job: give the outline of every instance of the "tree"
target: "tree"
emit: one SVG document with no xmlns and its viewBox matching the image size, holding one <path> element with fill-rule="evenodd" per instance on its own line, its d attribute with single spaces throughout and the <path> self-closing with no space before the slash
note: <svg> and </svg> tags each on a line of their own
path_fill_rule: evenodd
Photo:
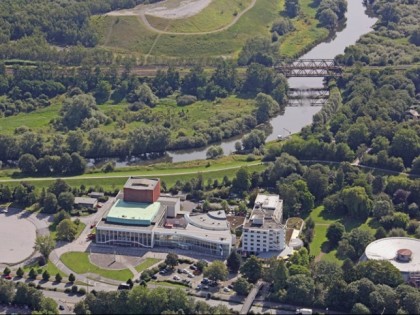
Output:
<svg viewBox="0 0 420 315">
<path fill-rule="evenodd" d="M 311 304 L 314 298 L 315 286 L 313 279 L 308 276 L 301 274 L 290 276 L 287 280 L 287 289 L 286 300 L 291 303 L 302 304 Z"/>
<path fill-rule="evenodd" d="M 0 303 L 8 304 L 13 302 L 15 295 L 15 290 L 14 283 L 12 282 L 6 282 L 5 280 L 1 279 L 0 280 Z"/>
<path fill-rule="evenodd" d="M 203 260 L 199 260 L 197 263 L 197 269 L 201 272 L 205 271 L 204 270 L 208 265 L 208 263 L 207 262 Z"/>
<path fill-rule="evenodd" d="M 43 201 L 44 206 L 43 211 L 43 212 L 48 213 L 54 213 L 56 212 L 58 203 L 57 200 L 56 196 L 53 194 L 48 192 L 48 194 L 47 192 Z"/>
<path fill-rule="evenodd" d="M 249 150 L 249 151 L 255 148 L 260 148 L 260 146 L 264 144 L 266 136 L 263 130 L 252 130 L 249 134 L 245 135 L 242 139 L 242 146 L 244 150 Z"/>
<path fill-rule="evenodd" d="M 246 167 L 241 167 L 237 172 L 232 184 L 232 188 L 237 191 L 240 192 L 245 192 L 249 190 L 251 186 L 251 184 L 250 175 Z"/>
<path fill-rule="evenodd" d="M 62 117 L 62 121 L 63 125 L 69 129 L 73 130 L 80 126 L 84 120 L 92 117 L 94 112 L 97 108 L 95 99 L 90 95 L 84 94 L 80 94 L 66 99 L 63 103 L 60 113 Z"/>
<path fill-rule="evenodd" d="M 42 274 L 42 278 L 44 281 L 48 281 L 50 277 L 50 275 L 48 271 L 46 269 Z"/>
<path fill-rule="evenodd" d="M 69 212 L 73 209 L 74 201 L 74 197 L 73 193 L 69 192 L 61 192 L 58 198 L 58 205 L 66 211 Z"/>
<path fill-rule="evenodd" d="M 327 234 L 326 235 L 330 243 L 333 247 L 337 246 L 339 241 L 341 240 L 344 234 L 345 230 L 345 229 L 344 225 L 338 222 L 335 222 L 329 226 L 327 230 Z"/>
<path fill-rule="evenodd" d="M 280 109 L 280 107 L 278 103 L 269 95 L 262 93 L 258 93 L 258 94 L 255 100 L 257 107 L 256 117 L 257 119 L 258 124 L 260 124 L 268 121 L 271 116 Z"/>
<path fill-rule="evenodd" d="M 40 304 L 40 314 L 56 314 L 58 306 L 56 302 L 53 298 L 45 297 L 43 297 Z"/>
<path fill-rule="evenodd" d="M 387 234 L 385 229 L 381 226 L 380 226 L 375 233 L 375 239 L 379 239 L 387 237 Z"/>
<path fill-rule="evenodd" d="M 285 5 L 285 10 L 287 15 L 292 18 L 296 17 L 299 14 L 300 8 L 299 0 L 286 0 Z"/>
<path fill-rule="evenodd" d="M 31 268 L 28 275 L 30 279 L 36 279 L 37 275 L 36 270 L 35 272 L 34 268 Z"/>
<path fill-rule="evenodd" d="M 405 166 L 411 166 L 413 159 L 419 155 L 420 151 L 420 138 L 414 129 L 401 129 L 396 132 L 393 138 L 390 149 L 392 154 L 403 159 Z"/>
<path fill-rule="evenodd" d="M 386 200 L 376 200 L 373 205 L 373 209 L 372 210 L 373 216 L 379 219 L 384 216 L 389 215 L 393 213 L 394 209 L 391 203 L 392 202 L 390 202 Z"/>
<path fill-rule="evenodd" d="M 11 271 L 10 268 L 6 267 L 5 268 L 3 272 L 3 275 L 7 276 L 10 275 Z"/>
<path fill-rule="evenodd" d="M 62 277 L 60 273 L 57 273 L 55 276 L 55 280 L 58 284 L 59 283 L 62 281 Z"/>
<path fill-rule="evenodd" d="M 35 249 L 39 251 L 43 256 L 47 261 L 49 255 L 55 247 L 56 244 L 53 238 L 49 235 L 41 235 L 36 237 L 35 244 Z"/>
<path fill-rule="evenodd" d="M 35 174 L 37 170 L 36 166 L 37 160 L 35 156 L 27 153 L 28 154 L 23 154 L 19 159 L 18 163 L 18 167 L 19 167 L 22 173 L 30 175 Z"/>
<path fill-rule="evenodd" d="M 361 303 L 356 303 L 352 308 L 350 313 L 353 314 L 371 314 L 371 313 L 368 307 Z"/>
<path fill-rule="evenodd" d="M 76 279 L 73 273 L 71 273 L 68 278 L 69 282 L 74 282 Z"/>
<path fill-rule="evenodd" d="M 222 147 L 218 146 L 210 146 L 207 151 L 206 153 L 206 157 L 209 159 L 214 159 L 223 155 L 223 151 Z"/>
<path fill-rule="evenodd" d="M 313 278 L 316 283 L 322 283 L 325 287 L 329 287 L 334 283 L 339 281 L 343 279 L 343 271 L 340 267 L 339 265 L 334 262 L 322 261 L 320 261 L 315 263 L 315 267 L 313 273 Z"/>
<path fill-rule="evenodd" d="M 218 280 L 222 281 L 226 280 L 228 275 L 228 271 L 226 266 L 223 261 L 217 260 L 215 260 L 209 265 L 204 269 L 204 276 L 214 281 L 218 281 Z"/>
<path fill-rule="evenodd" d="M 109 98 L 111 94 L 111 91 L 112 87 L 110 83 L 106 81 L 100 81 L 97 86 L 94 92 L 94 96 L 98 104 L 102 104 L 106 102 Z"/>
<path fill-rule="evenodd" d="M 277 293 L 280 289 L 284 289 L 286 285 L 286 281 L 289 275 L 288 270 L 286 267 L 284 260 L 272 259 L 268 260 L 269 268 L 265 268 L 264 272 L 263 273 L 263 277 L 264 281 L 274 284 L 273 285 L 272 291 Z"/>
<path fill-rule="evenodd" d="M 336 28 L 338 24 L 338 17 L 336 13 L 332 10 L 330 9 L 326 9 L 322 11 L 321 11 L 318 18 L 320 22 L 321 25 L 324 26 L 329 29 L 332 30 Z"/>
<path fill-rule="evenodd" d="M 74 240 L 77 233 L 77 227 L 75 223 L 69 219 L 64 219 L 58 224 L 56 229 L 57 231 L 57 240 L 66 241 L 72 241 Z"/>
<path fill-rule="evenodd" d="M 236 274 L 239 270 L 241 265 L 241 256 L 234 250 L 233 250 L 227 259 L 227 266 L 231 272 Z"/>
<path fill-rule="evenodd" d="M 20 266 L 16 272 L 16 275 L 21 278 L 22 276 L 23 278 L 24 272 L 24 271 Z"/>
<path fill-rule="evenodd" d="M 350 215 L 355 218 L 363 221 L 367 219 L 372 207 L 372 202 L 366 192 L 365 187 L 356 186 L 354 187 L 350 187 L 343 189 L 340 195 L 347 210 Z"/>
<path fill-rule="evenodd" d="M 254 283 L 256 283 L 262 276 L 262 263 L 257 257 L 252 255 L 252 256 L 247 259 L 240 269 L 240 272 L 247 278 L 249 282 Z"/>
<path fill-rule="evenodd" d="M 245 278 L 241 277 L 239 277 L 233 284 L 233 290 L 239 295 L 247 296 L 250 291 L 252 287 L 252 286 Z"/>
<path fill-rule="evenodd" d="M 173 269 L 177 264 L 178 266 L 178 255 L 174 253 L 168 253 L 165 260 L 165 263 Z"/>
<path fill-rule="evenodd" d="M 354 249 L 356 256 L 359 257 L 363 254 L 365 249 L 369 244 L 375 240 L 372 234 L 368 231 L 362 230 L 358 228 L 355 228 L 349 233 L 344 236 L 344 239 L 348 240 L 350 244 Z"/>
<path fill-rule="evenodd" d="M 393 265 L 389 261 L 379 260 L 367 260 L 369 261 L 359 263 L 356 267 L 356 271 L 360 278 L 365 278 L 370 279 L 373 283 L 378 284 L 385 284 L 392 287 L 395 287 L 404 282 L 399 270 Z"/>
</svg>

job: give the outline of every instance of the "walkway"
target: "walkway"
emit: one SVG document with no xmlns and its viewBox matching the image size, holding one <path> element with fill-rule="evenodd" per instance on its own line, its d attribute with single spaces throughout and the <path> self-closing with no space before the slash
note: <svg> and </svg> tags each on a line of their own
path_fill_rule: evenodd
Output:
<svg viewBox="0 0 420 315">
<path fill-rule="evenodd" d="M 242 308 L 240 312 L 241 315 L 244 314 L 248 314 L 255 299 L 258 293 L 262 287 L 264 283 L 264 282 L 260 280 L 257 283 L 252 289 L 248 295 L 246 299 L 243 304 Z"/>
</svg>

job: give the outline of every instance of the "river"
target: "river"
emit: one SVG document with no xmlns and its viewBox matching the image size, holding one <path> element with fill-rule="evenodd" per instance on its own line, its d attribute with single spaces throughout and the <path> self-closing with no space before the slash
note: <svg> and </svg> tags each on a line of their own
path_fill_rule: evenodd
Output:
<svg viewBox="0 0 420 315">
<path fill-rule="evenodd" d="M 370 32 L 377 19 L 368 16 L 361 0 L 348 0 L 348 9 L 346 15 L 346 24 L 342 30 L 337 32 L 335 36 L 326 42 L 320 43 L 300 58 L 302 59 L 333 59 L 336 55 L 344 53 L 345 48 L 353 44 L 364 34 Z M 291 107 L 286 107 L 284 114 L 271 119 L 272 131 L 265 141 L 277 140 L 278 135 L 286 136 L 298 132 L 304 127 L 311 124 L 313 115 L 322 108 L 318 106 L 311 106 L 307 101 L 303 106 Z M 168 156 L 175 162 L 187 161 L 201 159 L 206 159 L 207 146 L 206 148 L 181 151 L 172 152 L 168 152 Z M 323 86 L 323 78 L 288 78 L 289 88 L 314 88 Z M 241 137 L 226 140 L 219 143 L 225 154 L 229 154 L 235 151 L 235 144 Z"/>
<path fill-rule="evenodd" d="M 307 53 L 300 58 L 303 59 L 333 59 L 336 55 L 344 53 L 345 48 L 353 44 L 364 34 L 370 32 L 377 19 L 368 16 L 363 5 L 362 0 L 348 0 L 348 9 L 346 15 L 346 23 L 343 28 L 328 40 L 317 45 Z M 286 107 L 284 114 L 271 118 L 270 123 L 273 128 L 266 141 L 276 140 L 280 134 L 284 137 L 290 134 L 297 133 L 304 127 L 311 124 L 313 115 L 322 109 L 320 106 L 311 106 L 309 100 L 300 106 L 292 107 Z M 163 158 L 148 161 L 145 163 L 155 163 L 164 161 L 181 162 L 202 159 L 206 159 L 206 154 L 208 147 L 188 150 L 169 151 Z M 314 88 L 323 86 L 323 78 L 288 78 L 289 88 Z M 235 143 L 241 140 L 241 136 L 228 139 L 218 144 L 222 147 L 224 154 L 227 155 L 235 151 Z M 142 162 L 134 159 L 130 162 L 117 162 L 116 166 L 119 167 L 129 164 L 136 164 Z"/>
</svg>

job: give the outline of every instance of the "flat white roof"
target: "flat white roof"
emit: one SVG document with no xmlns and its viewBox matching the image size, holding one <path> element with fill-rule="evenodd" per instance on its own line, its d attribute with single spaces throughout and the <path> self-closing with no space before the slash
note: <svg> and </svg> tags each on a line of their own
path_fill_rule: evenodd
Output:
<svg viewBox="0 0 420 315">
<path fill-rule="evenodd" d="M 387 260 L 389 261 L 402 272 L 420 272 L 420 240 L 411 238 L 401 237 L 391 237 L 377 240 L 369 244 L 366 248 L 365 253 L 366 257 L 370 260 Z M 397 251 L 401 249 L 407 249 L 411 250 L 412 254 L 410 262 L 401 262 L 396 260 Z"/>
<path fill-rule="evenodd" d="M 279 195 L 272 195 L 258 194 L 255 201 L 254 205 L 260 204 L 263 209 L 272 209 L 274 210 L 276 208 L 280 201 Z"/>
</svg>

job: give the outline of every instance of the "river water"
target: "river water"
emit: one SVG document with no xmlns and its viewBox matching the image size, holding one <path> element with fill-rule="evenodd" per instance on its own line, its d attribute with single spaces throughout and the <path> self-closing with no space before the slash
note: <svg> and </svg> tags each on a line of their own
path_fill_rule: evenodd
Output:
<svg viewBox="0 0 420 315">
<path fill-rule="evenodd" d="M 333 59 L 336 55 L 344 53 L 345 48 L 353 44 L 364 34 L 370 32 L 377 19 L 369 17 L 366 13 L 363 5 L 362 0 L 348 0 L 348 9 L 346 15 L 346 23 L 343 28 L 327 41 L 316 46 L 300 58 L 303 59 Z M 313 115 L 322 109 L 320 106 L 311 106 L 309 100 L 303 102 L 301 106 L 291 107 L 286 107 L 284 114 L 276 116 L 269 121 L 272 126 L 271 132 L 267 137 L 266 141 L 276 140 L 279 135 L 283 137 L 298 132 L 304 127 L 311 124 Z M 171 151 L 167 152 L 164 157 L 152 160 L 146 162 L 135 159 L 131 161 L 117 162 L 116 166 L 119 167 L 129 164 L 155 163 L 164 161 L 171 162 L 181 162 L 202 159 L 206 159 L 206 154 L 208 147 L 198 149 Z M 314 88 L 323 86 L 323 78 L 288 78 L 289 88 Z M 218 144 L 222 147 L 225 155 L 227 155 L 235 151 L 235 143 L 241 140 L 242 136 L 231 138 Z"/>
</svg>

